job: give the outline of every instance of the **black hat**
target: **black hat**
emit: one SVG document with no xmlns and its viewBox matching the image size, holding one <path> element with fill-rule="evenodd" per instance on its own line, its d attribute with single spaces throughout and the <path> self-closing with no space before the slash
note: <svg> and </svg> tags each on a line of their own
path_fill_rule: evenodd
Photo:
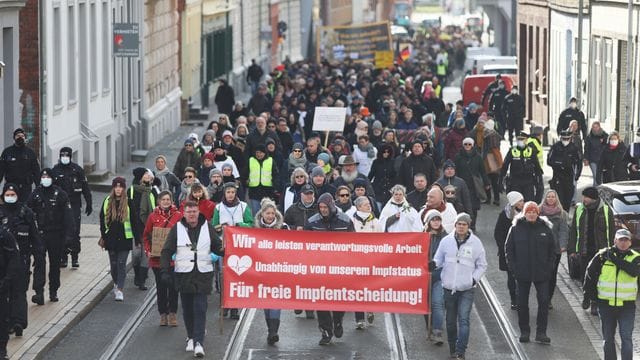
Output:
<svg viewBox="0 0 640 360">
<path fill-rule="evenodd" d="M 49 168 L 43 168 L 40 173 L 40 177 L 45 176 L 45 175 L 49 177 L 53 177 L 52 174 L 52 170 Z"/>
<path fill-rule="evenodd" d="M 360 178 L 356 178 L 353 182 L 353 185 L 354 189 L 357 188 L 367 188 L 367 185 L 364 179 Z"/>
<path fill-rule="evenodd" d="M 598 192 L 596 187 L 586 187 L 582 192 L 583 197 L 587 197 L 594 200 L 599 199 L 599 197 Z"/>
<path fill-rule="evenodd" d="M 568 130 L 562 130 L 560 133 L 561 138 L 571 138 L 572 135 L 570 131 Z"/>
<path fill-rule="evenodd" d="M 133 175 L 134 177 L 133 182 L 134 184 L 138 184 L 144 175 L 146 173 L 147 169 L 142 167 L 138 167 L 133 170 Z"/>
<path fill-rule="evenodd" d="M 309 184 L 304 184 L 301 189 L 301 193 L 314 193 L 315 191 L 314 187 L 313 186 Z"/>
<path fill-rule="evenodd" d="M 450 159 L 449 159 L 447 160 L 446 160 L 443 166 L 443 170 L 446 170 L 447 168 L 451 168 L 455 169 L 456 167 L 455 163 Z"/>
<path fill-rule="evenodd" d="M 573 102 L 577 102 L 577 98 L 575 97 L 571 97 L 569 101 L 569 103 Z"/>
<path fill-rule="evenodd" d="M 60 156 L 67 156 L 71 157 L 72 153 L 72 149 L 69 147 L 64 147 L 60 149 Z"/>
<path fill-rule="evenodd" d="M 5 183 L 5 184 L 2 191 L 2 195 L 4 195 L 6 191 L 10 190 L 16 192 L 17 195 L 18 193 L 18 188 L 16 184 L 12 183 Z"/>
<path fill-rule="evenodd" d="M 118 184 L 122 186 L 120 187 L 126 188 L 126 179 L 123 177 L 117 176 L 119 177 L 115 177 L 112 181 L 112 188 L 115 188 Z"/>
<path fill-rule="evenodd" d="M 215 140 L 213 143 L 213 147 L 212 147 L 214 150 L 220 148 L 224 149 L 224 146 L 221 140 Z"/>
<path fill-rule="evenodd" d="M 496 74 L 495 78 L 497 79 L 501 79 L 501 74 Z"/>
<path fill-rule="evenodd" d="M 259 144 L 255 146 L 254 153 L 259 151 L 265 153 L 266 155 L 266 148 L 265 144 Z"/>
<path fill-rule="evenodd" d="M 275 146 L 275 140 L 270 137 L 267 137 L 265 141 L 265 146 L 270 144 L 274 144 Z"/>
<path fill-rule="evenodd" d="M 25 132 L 22 128 L 18 128 L 14 130 L 13 135 L 14 137 L 18 134 L 20 133 L 25 134 Z"/>
</svg>

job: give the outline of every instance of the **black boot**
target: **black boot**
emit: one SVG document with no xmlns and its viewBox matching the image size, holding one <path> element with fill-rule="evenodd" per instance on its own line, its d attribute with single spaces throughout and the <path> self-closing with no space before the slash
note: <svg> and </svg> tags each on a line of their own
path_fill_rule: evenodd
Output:
<svg viewBox="0 0 640 360">
<path fill-rule="evenodd" d="M 64 254 L 61 259 L 60 264 L 60 268 L 66 268 L 68 265 L 68 255 L 66 254 Z"/>
<path fill-rule="evenodd" d="M 57 290 L 50 290 L 50 301 L 53 302 L 58 302 L 59 300 L 57 296 Z"/>
<path fill-rule="evenodd" d="M 36 304 L 39 305 L 44 305 L 44 296 L 42 291 L 38 291 L 35 295 L 32 296 L 31 301 Z"/>
<path fill-rule="evenodd" d="M 269 345 L 273 345 L 277 342 L 279 341 L 279 337 L 278 332 L 280 320 L 278 319 L 267 319 L 268 333 L 267 341 Z"/>
<path fill-rule="evenodd" d="M 305 310 L 306 314 L 306 319 L 315 319 L 314 311 L 312 310 Z"/>
<path fill-rule="evenodd" d="M 230 319 L 238 320 L 240 318 L 239 314 L 239 310 L 237 309 L 231 309 L 230 312 Z"/>
<path fill-rule="evenodd" d="M 79 263 L 78 258 L 78 254 L 72 254 L 72 267 L 74 268 L 78 268 L 80 266 Z"/>
</svg>

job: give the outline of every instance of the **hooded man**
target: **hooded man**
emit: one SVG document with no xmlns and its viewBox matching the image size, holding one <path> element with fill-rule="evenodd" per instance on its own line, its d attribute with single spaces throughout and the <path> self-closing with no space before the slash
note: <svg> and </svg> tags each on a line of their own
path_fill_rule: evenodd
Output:
<svg viewBox="0 0 640 360">
<path fill-rule="evenodd" d="M 304 227 L 304 230 L 315 231 L 355 232 L 354 226 L 350 218 L 336 208 L 333 197 L 329 194 L 322 194 L 318 200 L 318 213 L 312 216 Z M 342 320 L 344 316 L 344 311 L 317 311 L 319 325 L 322 336 L 319 345 L 328 345 L 334 335 L 338 338 L 341 338 L 343 334 Z"/>
<path fill-rule="evenodd" d="M 71 254 L 73 267 L 79 267 L 78 255 L 81 249 L 80 242 L 81 208 L 82 204 L 81 199 L 81 195 L 84 197 L 86 205 L 85 213 L 88 217 L 92 212 L 92 197 L 83 168 L 71 160 L 72 150 L 70 147 L 63 147 L 60 151 L 59 163 L 54 166 L 52 173 L 54 184 L 63 189 L 69 197 L 75 226 L 71 240 L 64 252 L 60 263 L 61 267 L 67 267 L 68 255 Z"/>
</svg>

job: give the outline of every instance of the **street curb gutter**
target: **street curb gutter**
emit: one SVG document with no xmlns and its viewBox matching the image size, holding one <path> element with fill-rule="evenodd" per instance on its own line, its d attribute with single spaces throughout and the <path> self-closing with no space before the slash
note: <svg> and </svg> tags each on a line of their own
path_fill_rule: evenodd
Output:
<svg viewBox="0 0 640 360">
<path fill-rule="evenodd" d="M 43 358 L 45 354 L 57 344 L 76 325 L 99 304 L 98 303 L 112 290 L 113 285 L 108 265 L 103 270 L 104 274 L 100 277 L 84 290 L 84 294 L 69 308 L 64 310 L 64 315 L 59 319 L 50 323 L 48 328 L 41 328 L 34 337 L 37 339 L 20 357 L 20 359 L 29 360 L 38 360 Z M 130 261 L 127 266 L 127 272 L 131 269 L 132 265 Z"/>
</svg>

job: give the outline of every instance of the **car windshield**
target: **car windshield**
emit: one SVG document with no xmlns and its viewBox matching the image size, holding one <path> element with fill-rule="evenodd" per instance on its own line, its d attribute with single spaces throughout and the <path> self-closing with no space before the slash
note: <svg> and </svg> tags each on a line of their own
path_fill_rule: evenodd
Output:
<svg viewBox="0 0 640 360">
<path fill-rule="evenodd" d="M 619 214 L 624 213 L 640 213 L 640 194 L 622 194 L 614 197 L 612 204 L 615 212 Z"/>
<path fill-rule="evenodd" d="M 483 74 L 517 74 L 517 69 L 485 69 L 484 71 L 483 69 Z"/>
</svg>

